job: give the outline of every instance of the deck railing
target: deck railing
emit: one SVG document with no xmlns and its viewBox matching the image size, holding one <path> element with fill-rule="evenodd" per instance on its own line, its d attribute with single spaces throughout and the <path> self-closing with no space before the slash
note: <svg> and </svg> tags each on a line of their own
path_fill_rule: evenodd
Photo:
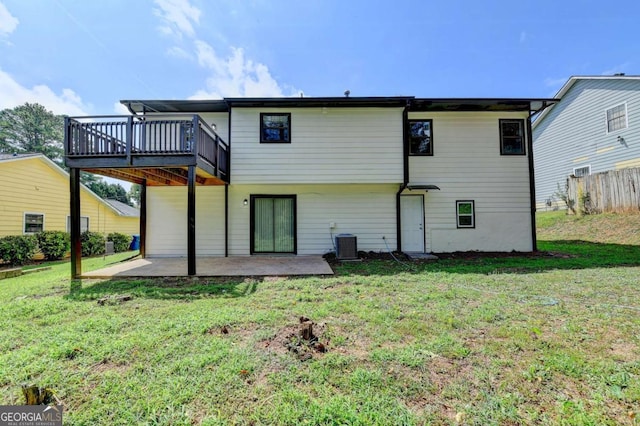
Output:
<svg viewBox="0 0 640 426">
<path fill-rule="evenodd" d="M 132 165 L 131 158 L 138 156 L 162 156 L 173 155 L 196 156 L 212 165 L 220 175 L 227 177 L 228 169 L 229 147 L 219 135 L 197 115 L 183 115 L 175 119 L 163 119 L 158 116 L 99 116 L 66 118 L 66 126 L 65 155 L 69 158 L 103 158 L 126 157 Z"/>
</svg>

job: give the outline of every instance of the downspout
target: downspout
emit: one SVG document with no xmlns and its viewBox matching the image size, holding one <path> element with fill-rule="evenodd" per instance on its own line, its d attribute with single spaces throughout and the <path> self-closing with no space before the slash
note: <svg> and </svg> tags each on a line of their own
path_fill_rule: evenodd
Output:
<svg viewBox="0 0 640 426">
<path fill-rule="evenodd" d="M 225 188 L 224 192 L 225 198 L 225 225 L 224 223 L 225 231 L 225 239 L 224 243 L 225 257 L 228 257 L 228 244 L 229 240 L 228 227 L 228 191 L 229 185 L 225 183 Z"/>
<path fill-rule="evenodd" d="M 531 227 L 532 251 L 537 251 L 536 215 L 536 201 L 535 188 L 534 165 L 533 148 L 532 125 L 532 116 L 531 109 L 526 121 L 526 125 L 528 154 L 529 179 L 530 201 L 530 215 Z"/>
<path fill-rule="evenodd" d="M 402 251 L 401 230 L 401 220 L 400 201 L 401 193 L 406 189 L 407 183 L 401 184 L 397 193 L 396 194 L 396 223 L 397 227 L 396 231 L 397 237 L 396 236 L 397 242 L 397 246 L 396 250 L 400 252 Z"/>
<path fill-rule="evenodd" d="M 408 144 L 407 128 L 408 118 L 408 110 L 411 102 L 407 99 L 407 103 L 403 110 L 402 117 L 402 140 L 403 150 L 402 148 L 403 156 L 403 182 L 400 186 L 398 191 L 396 194 L 396 234 L 397 246 L 396 250 L 401 253 L 402 249 L 401 224 L 400 198 L 401 194 L 406 188 L 409 182 L 409 167 Z"/>
</svg>

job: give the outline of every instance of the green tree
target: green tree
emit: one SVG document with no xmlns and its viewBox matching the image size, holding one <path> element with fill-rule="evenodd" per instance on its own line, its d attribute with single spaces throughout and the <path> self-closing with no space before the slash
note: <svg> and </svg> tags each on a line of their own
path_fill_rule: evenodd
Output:
<svg viewBox="0 0 640 426">
<path fill-rule="evenodd" d="M 140 207 L 141 193 L 141 188 L 139 184 L 132 184 L 132 185 L 128 193 L 128 197 L 135 207 Z"/>
<path fill-rule="evenodd" d="M 101 179 L 88 185 L 87 186 L 95 193 L 99 196 L 104 199 L 114 199 L 123 203 L 130 205 L 132 205 L 131 201 L 130 201 L 126 191 L 120 184 L 111 184 Z"/>
<path fill-rule="evenodd" d="M 80 179 L 81 183 L 88 187 L 89 187 L 93 184 L 102 180 L 102 177 L 89 172 L 81 171 L 80 174 Z"/>
<path fill-rule="evenodd" d="M 17 107 L 0 111 L 0 152 L 13 153 L 41 153 L 60 165 L 63 164 L 64 117 L 53 113 L 40 104 L 34 103 L 27 103 Z"/>
</svg>

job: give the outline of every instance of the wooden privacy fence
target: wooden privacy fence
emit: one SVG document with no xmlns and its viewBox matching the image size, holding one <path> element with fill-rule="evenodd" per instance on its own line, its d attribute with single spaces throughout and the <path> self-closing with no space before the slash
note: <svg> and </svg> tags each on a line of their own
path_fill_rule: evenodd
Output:
<svg viewBox="0 0 640 426">
<path fill-rule="evenodd" d="M 577 206 L 588 213 L 619 212 L 633 210 L 640 210 L 640 168 L 629 168 L 618 170 L 614 170 L 581 177 L 569 177 L 567 183 L 567 192 L 568 198 L 575 201 Z"/>
</svg>

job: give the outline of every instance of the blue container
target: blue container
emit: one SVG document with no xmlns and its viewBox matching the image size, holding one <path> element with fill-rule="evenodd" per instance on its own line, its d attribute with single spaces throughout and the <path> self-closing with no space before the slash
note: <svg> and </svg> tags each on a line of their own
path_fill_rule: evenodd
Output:
<svg viewBox="0 0 640 426">
<path fill-rule="evenodd" d="M 129 248 L 131 250 L 139 250 L 140 248 L 140 235 L 133 235 L 133 238 Z"/>
</svg>

